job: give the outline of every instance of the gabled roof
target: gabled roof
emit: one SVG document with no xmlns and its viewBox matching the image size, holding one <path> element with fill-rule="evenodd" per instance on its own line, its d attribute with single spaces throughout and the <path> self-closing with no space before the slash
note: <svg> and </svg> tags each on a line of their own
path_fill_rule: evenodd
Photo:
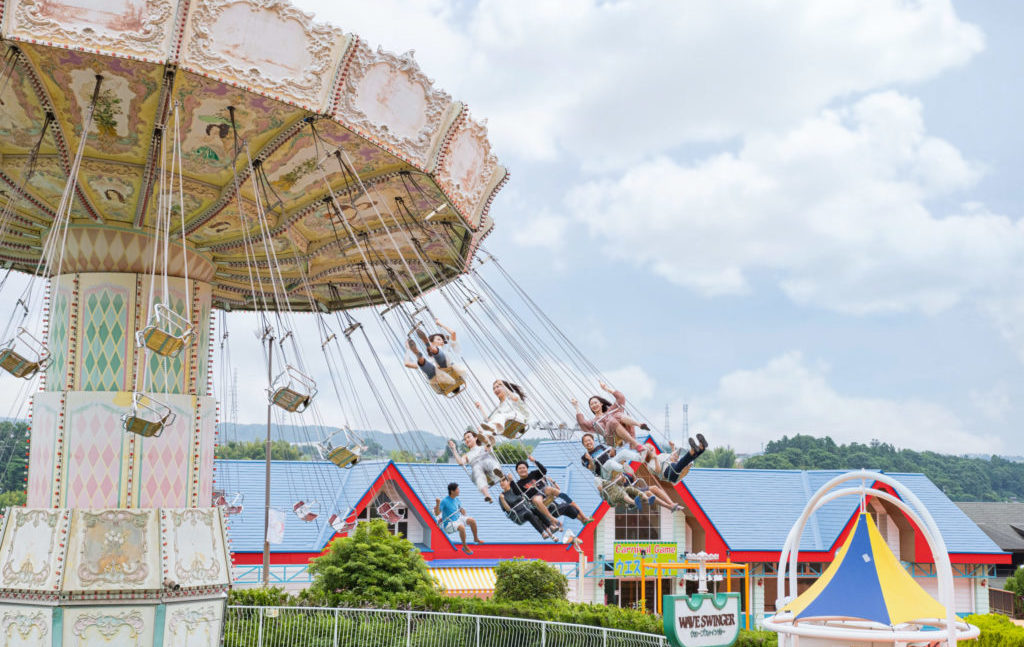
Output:
<svg viewBox="0 0 1024 647">
<path fill-rule="evenodd" d="M 1024 551 L 1024 503 L 1010 502 L 957 502 L 956 505 L 983 531 L 1002 549 L 1008 551 Z"/>
<path fill-rule="evenodd" d="M 271 507 L 287 512 L 284 543 L 272 546 L 273 553 L 320 553 L 335 533 L 326 520 L 331 513 L 343 514 L 361 501 L 390 466 L 428 513 L 433 509 L 436 498 L 446 496 L 448 482 L 459 482 L 462 502 L 469 515 L 477 519 L 484 542 L 508 545 L 546 544 L 530 525 L 517 526 L 505 517 L 497 503 L 488 504 L 481 498 L 466 469 L 455 464 L 362 462 L 350 469 L 340 469 L 327 462 L 279 462 L 272 462 Z M 788 533 L 812 495 L 827 481 L 844 471 L 815 471 L 694 468 L 678 487 L 688 492 L 731 551 L 780 551 Z M 233 551 L 256 552 L 262 551 L 263 521 L 264 462 L 258 461 L 217 460 L 217 489 L 244 492 L 246 506 L 243 513 L 229 518 Z M 951 554 L 1002 554 L 1001 548 L 923 474 L 888 474 L 907 486 L 927 507 L 937 523 Z M 591 475 L 578 461 L 582 451 L 578 440 L 566 441 L 542 441 L 533 451 L 566 493 L 589 515 L 602 504 Z M 858 508 L 856 497 L 845 497 L 829 503 L 813 515 L 802 536 L 800 551 L 831 551 Z M 297 499 L 319 502 L 320 520 L 303 524 L 290 512 Z M 422 519 L 429 529 L 438 528 L 432 518 Z M 569 520 L 567 527 L 578 532 L 580 523 Z M 503 468 L 512 473 L 512 465 Z"/>
<path fill-rule="evenodd" d="M 271 461 L 271 507 L 286 512 L 284 542 L 270 547 L 274 553 L 321 552 L 336 533 L 326 521 L 332 512 L 342 515 L 360 502 L 389 465 L 393 465 L 425 509 L 432 512 L 436 498 L 447 496 L 447 484 L 453 481 L 460 484 L 460 499 L 468 515 L 476 519 L 483 540 L 490 544 L 548 544 L 528 523 L 518 527 L 504 515 L 496 499 L 498 488 L 491 488 L 495 503 L 488 504 L 483 500 L 465 468 L 455 464 L 417 463 L 392 463 L 388 461 L 363 461 L 348 469 L 339 469 L 330 463 L 319 461 Z M 252 460 L 217 460 L 217 487 L 229 492 L 241 491 L 246 498 L 243 513 L 229 517 L 229 534 L 234 552 L 261 552 L 263 547 L 263 506 L 265 462 Z M 585 513 L 592 514 L 601 500 L 587 472 L 581 467 L 545 465 L 564 491 L 570 494 Z M 320 518 L 308 523 L 300 521 L 292 512 L 292 506 L 300 499 L 308 502 L 317 500 Z M 578 532 L 581 526 L 578 521 L 562 519 L 568 529 Z M 424 518 L 424 522 L 429 529 L 438 527 L 432 518 Z M 502 469 L 511 473 L 514 466 L 506 465 Z"/>
<path fill-rule="evenodd" d="M 695 469 L 683 480 L 683 486 L 689 490 L 732 551 L 780 551 L 787 535 L 813 494 L 828 481 L 845 472 L 840 470 L 816 471 L 736 469 Z M 944 493 L 922 474 L 886 473 L 907 487 L 921 500 L 935 520 L 949 551 L 953 553 L 1001 553 L 1000 548 L 965 515 Z M 823 506 L 810 519 L 801 538 L 800 551 L 830 551 L 860 505 L 856 497 L 843 497 Z"/>
</svg>

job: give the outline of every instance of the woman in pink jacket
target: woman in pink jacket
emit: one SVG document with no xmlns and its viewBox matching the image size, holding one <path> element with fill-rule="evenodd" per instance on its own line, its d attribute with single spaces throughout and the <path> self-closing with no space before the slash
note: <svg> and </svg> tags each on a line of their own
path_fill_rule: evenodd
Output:
<svg viewBox="0 0 1024 647">
<path fill-rule="evenodd" d="M 643 446 L 636 440 L 635 429 L 649 430 L 648 425 L 639 422 L 627 415 L 624 408 L 626 400 L 624 395 L 619 391 L 611 389 L 602 381 L 599 386 L 614 397 L 614 403 L 603 397 L 596 395 L 591 396 L 587 403 L 593 416 L 593 420 L 587 421 L 580 409 L 577 399 L 570 400 L 576 409 L 577 422 L 585 432 L 602 434 L 607 444 L 613 447 L 624 443 L 639 454 L 644 452 Z"/>
</svg>

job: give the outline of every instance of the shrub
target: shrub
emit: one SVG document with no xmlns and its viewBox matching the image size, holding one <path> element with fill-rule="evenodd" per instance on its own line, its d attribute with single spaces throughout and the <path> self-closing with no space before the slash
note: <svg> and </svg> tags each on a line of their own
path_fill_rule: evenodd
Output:
<svg viewBox="0 0 1024 647">
<path fill-rule="evenodd" d="M 1024 565 L 1022 565 L 1008 578 L 1005 584 L 1005 589 L 1015 594 L 1013 602 L 1015 616 L 1020 618 L 1020 614 L 1024 613 Z"/>
<path fill-rule="evenodd" d="M 494 596 L 495 601 L 558 600 L 564 600 L 568 590 L 567 578 L 555 568 L 540 560 L 509 560 L 500 562 L 495 569 L 496 582 Z"/>
<path fill-rule="evenodd" d="M 966 622 L 978 626 L 981 632 L 976 644 L 980 647 L 1012 647 L 1024 645 L 1024 627 L 1017 626 L 1004 616 L 996 614 L 970 615 L 965 618 Z"/>
<path fill-rule="evenodd" d="M 352 535 L 334 540 L 330 545 L 328 554 L 310 560 L 309 572 L 315 577 L 312 588 L 319 592 L 349 592 L 370 598 L 411 592 L 426 593 L 435 589 L 425 562 L 412 543 L 403 537 L 391 535 L 384 520 L 374 520 L 367 523 L 360 523 Z"/>
</svg>

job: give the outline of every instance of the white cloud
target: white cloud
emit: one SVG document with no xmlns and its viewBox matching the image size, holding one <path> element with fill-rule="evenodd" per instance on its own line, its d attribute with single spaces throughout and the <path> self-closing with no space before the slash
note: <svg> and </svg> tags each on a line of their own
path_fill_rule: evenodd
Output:
<svg viewBox="0 0 1024 647">
<path fill-rule="evenodd" d="M 998 384 L 988 389 L 978 389 L 969 391 L 969 396 L 971 403 L 986 419 L 996 422 L 1001 422 L 1005 420 L 1012 407 L 1011 397 L 1005 385 Z"/>
<path fill-rule="evenodd" d="M 499 154 L 552 159 L 564 151 L 594 167 L 618 166 L 689 141 L 721 140 L 754 131 L 788 125 L 842 97 L 897 83 L 921 81 L 967 61 L 984 47 L 981 30 L 958 19 L 949 0 L 906 2 L 902 0 L 796 0 L 778 3 L 693 0 L 686 2 L 570 0 L 481 1 L 467 4 L 392 0 L 379 3 L 297 0 L 298 5 L 389 50 L 416 49 L 425 72 L 488 119 Z"/>
<path fill-rule="evenodd" d="M 567 199 L 575 218 L 606 244 L 607 253 L 645 265 L 669 280 L 707 295 L 744 293 L 751 273 L 762 272 L 773 278 L 793 301 L 851 313 L 918 310 L 930 313 L 941 311 L 974 294 L 1003 294 L 1015 289 L 1024 263 L 1024 225 L 970 204 L 963 213 L 939 218 L 928 212 L 927 200 L 971 187 L 982 172 L 949 144 L 925 133 L 920 102 L 891 91 L 868 96 L 847 109 L 827 110 L 786 133 L 751 136 L 737 154 L 719 154 L 688 167 L 663 157 L 637 166 L 614 181 L 592 181 L 572 189 Z"/>
<path fill-rule="evenodd" d="M 722 377 L 715 392 L 695 400 L 690 409 L 693 422 L 718 444 L 729 444 L 741 451 L 758 450 L 762 442 L 785 435 L 804 434 L 832 437 L 838 443 L 867 442 L 874 438 L 897 447 L 957 454 L 984 452 L 998 453 L 1006 449 L 1000 438 L 968 429 L 957 415 L 941 405 L 916 399 L 901 400 L 861 397 L 838 392 L 828 383 L 826 367 L 810 365 L 799 352 L 789 352 L 773 359 L 761 368 L 735 371 Z"/>
<path fill-rule="evenodd" d="M 528 218 L 524 221 L 517 223 L 511 227 L 510 235 L 514 242 L 525 247 L 536 247 L 551 251 L 559 251 L 565 246 L 565 239 L 570 223 L 568 218 L 545 212 Z"/>
<path fill-rule="evenodd" d="M 656 380 L 645 371 L 641 366 L 630 365 L 617 369 L 604 372 L 610 383 L 633 399 L 641 401 L 650 400 L 654 395 L 656 384 Z"/>
</svg>

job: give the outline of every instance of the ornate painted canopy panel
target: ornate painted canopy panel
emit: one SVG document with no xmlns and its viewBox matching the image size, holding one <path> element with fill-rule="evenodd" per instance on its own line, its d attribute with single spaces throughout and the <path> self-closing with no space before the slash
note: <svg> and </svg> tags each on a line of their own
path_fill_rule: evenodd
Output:
<svg viewBox="0 0 1024 647">
<path fill-rule="evenodd" d="M 463 271 L 481 238 L 492 228 L 487 208 L 507 176 L 491 151 L 485 127 L 425 76 L 411 56 L 373 50 L 356 36 L 317 22 L 282 0 L 9 0 L 1 2 L 4 63 L 0 84 L 0 204 L 13 207 L 0 247 L 0 260 L 34 273 L 55 220 L 81 138 L 87 139 L 72 201 L 62 272 L 79 270 L 74 264 L 100 230 L 111 255 L 109 270 L 145 272 L 158 207 L 161 170 L 179 152 L 190 274 L 212 282 L 215 308 L 255 309 L 249 268 L 255 268 L 255 281 L 269 287 L 271 271 L 279 271 L 292 309 L 337 309 L 404 298 Z M 102 78 L 89 131 L 82 133 L 99 74 Z M 170 236 L 179 246 L 182 226 L 177 212 Z M 115 258 L 118 247 L 135 250 L 129 259 Z M 82 271 L 103 271 L 92 259 Z M 38 145 L 30 178 L 28 164 Z"/>
</svg>

